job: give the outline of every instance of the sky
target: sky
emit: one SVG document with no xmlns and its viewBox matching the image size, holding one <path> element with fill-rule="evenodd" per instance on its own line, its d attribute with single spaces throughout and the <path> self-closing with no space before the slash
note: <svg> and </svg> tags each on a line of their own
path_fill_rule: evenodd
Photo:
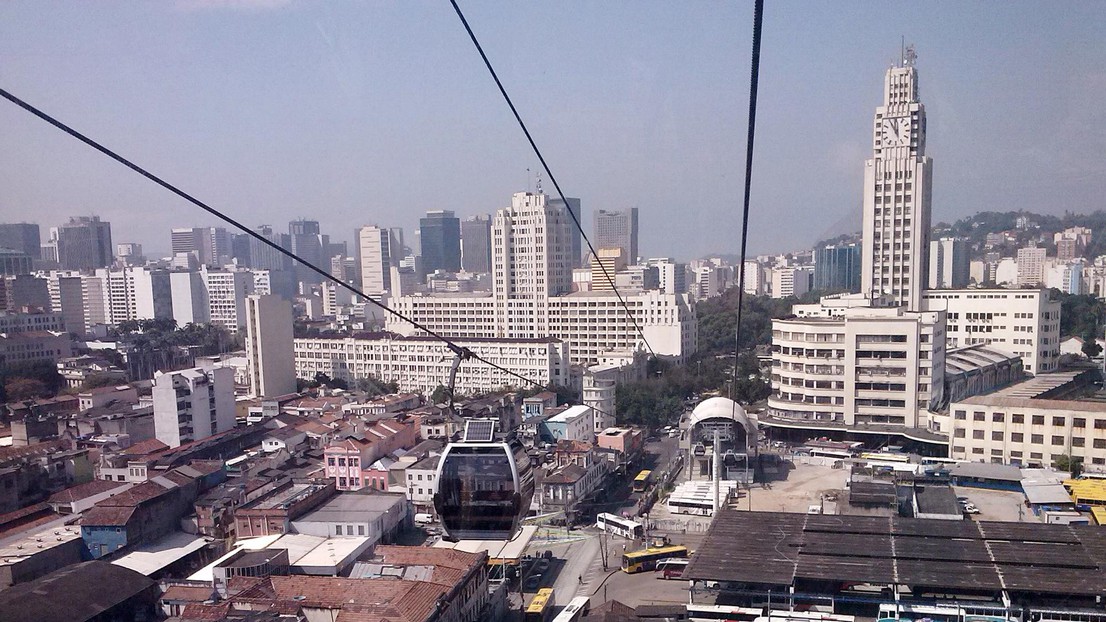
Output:
<svg viewBox="0 0 1106 622">
<path fill-rule="evenodd" d="M 7 1 L 0 4 L 0 86 L 249 225 L 268 224 L 286 232 L 289 219 L 314 218 L 333 239 L 350 240 L 359 225 L 401 226 L 410 238 L 423 212 L 448 208 L 463 217 L 507 207 L 512 193 L 532 189 L 539 165 L 447 0 L 386 2 L 305 2 L 278 0 L 168 0 L 164 2 Z M 920 95 L 928 116 L 927 154 L 934 160 L 933 221 L 950 221 L 982 211 L 1086 212 L 1106 208 L 1106 7 L 1099 2 L 957 2 L 891 3 L 769 0 L 765 9 L 749 236 L 750 254 L 808 248 L 819 239 L 859 228 L 863 162 L 871 153 L 872 114 L 881 101 L 883 73 L 899 57 L 902 38 L 917 49 Z M 686 259 L 739 250 L 753 2 L 458 1 L 566 195 L 581 198 L 587 235 L 593 209 L 640 208 L 642 254 Z M 219 225 L 215 219 L 17 108 L 0 100 L 0 222 L 38 222 L 44 229 L 77 215 L 95 214 L 111 222 L 114 242 L 142 242 L 149 255 L 168 252 L 170 228 Z"/>
</svg>

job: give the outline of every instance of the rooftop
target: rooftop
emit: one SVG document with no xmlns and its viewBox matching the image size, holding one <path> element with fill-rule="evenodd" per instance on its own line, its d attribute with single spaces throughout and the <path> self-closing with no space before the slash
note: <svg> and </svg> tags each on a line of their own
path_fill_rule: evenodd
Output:
<svg viewBox="0 0 1106 622">
<path fill-rule="evenodd" d="M 325 502 L 293 522 L 338 522 L 363 523 L 377 520 L 381 515 L 406 504 L 406 497 L 402 495 L 382 493 L 342 492 L 335 495 Z"/>
<path fill-rule="evenodd" d="M 8 588 L 0 592 L 0 609 L 6 622 L 70 622 L 92 619 L 107 610 L 152 588 L 156 590 L 156 582 L 131 570 L 102 561 L 89 561 L 69 566 L 34 580 Z"/>
<path fill-rule="evenodd" d="M 792 585 L 806 581 L 866 582 L 881 585 L 894 584 L 956 593 L 981 590 L 1097 596 L 1106 589 L 1106 536 L 1098 526 L 1077 526 L 981 521 L 962 521 L 838 515 L 832 516 L 767 512 L 745 512 L 723 508 L 684 573 L 684 578 L 766 585 Z"/>
<path fill-rule="evenodd" d="M 91 497 L 106 492 L 125 487 L 129 488 L 131 484 L 124 482 L 114 482 L 106 480 L 94 479 L 91 481 L 68 488 L 55 493 L 49 497 L 48 502 L 53 503 L 70 503 Z"/>
</svg>

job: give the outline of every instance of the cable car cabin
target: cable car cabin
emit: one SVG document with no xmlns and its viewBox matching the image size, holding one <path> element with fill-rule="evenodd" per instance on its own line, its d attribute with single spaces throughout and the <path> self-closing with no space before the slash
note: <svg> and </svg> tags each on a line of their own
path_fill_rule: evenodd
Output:
<svg viewBox="0 0 1106 622">
<path fill-rule="evenodd" d="M 528 512 L 534 491 L 534 483 L 531 464 L 523 446 L 513 435 L 498 439 L 495 432 L 496 420 L 473 419 L 466 422 L 463 441 L 448 444 L 439 462 L 436 480 L 438 488 L 434 495 L 434 503 L 446 537 L 451 540 L 510 540 L 516 535 L 521 520 Z"/>
</svg>

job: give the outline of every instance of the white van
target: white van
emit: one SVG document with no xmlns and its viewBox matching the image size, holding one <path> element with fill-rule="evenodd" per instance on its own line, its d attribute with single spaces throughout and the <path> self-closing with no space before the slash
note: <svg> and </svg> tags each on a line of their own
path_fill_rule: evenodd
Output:
<svg viewBox="0 0 1106 622">
<path fill-rule="evenodd" d="M 414 516 L 414 520 L 415 524 L 424 525 L 430 524 L 434 522 L 432 514 L 426 513 L 416 513 Z"/>
<path fill-rule="evenodd" d="M 822 514 L 822 509 L 820 505 L 809 505 L 808 507 L 807 514 Z"/>
</svg>

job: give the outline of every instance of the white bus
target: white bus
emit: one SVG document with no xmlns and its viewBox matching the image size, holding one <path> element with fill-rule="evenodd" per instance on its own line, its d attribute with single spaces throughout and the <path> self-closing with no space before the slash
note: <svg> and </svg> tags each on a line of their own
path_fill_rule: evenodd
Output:
<svg viewBox="0 0 1106 622">
<path fill-rule="evenodd" d="M 633 540 L 643 537 L 644 533 L 644 526 L 640 523 L 608 513 L 601 513 L 597 515 L 596 527 L 621 537 Z"/>
<path fill-rule="evenodd" d="M 879 606 L 879 620 L 919 620 L 924 618 L 937 622 L 1005 622 L 1009 619 L 1000 606 L 967 607 L 952 605 L 926 605 L 899 603 L 901 604 L 886 603 Z"/>
<path fill-rule="evenodd" d="M 656 571 L 659 577 L 663 579 L 681 579 L 684 571 L 691 560 L 684 558 L 671 558 L 662 560 L 657 563 Z"/>
<path fill-rule="evenodd" d="M 744 607 L 729 605 L 697 604 L 688 604 L 687 609 L 689 622 L 752 622 L 763 615 L 763 609 L 759 607 Z"/>
<path fill-rule="evenodd" d="M 552 622 L 576 622 L 582 617 L 586 616 L 590 609 L 590 599 L 587 597 L 578 597 L 571 600 L 559 614 L 554 618 Z"/>
</svg>

